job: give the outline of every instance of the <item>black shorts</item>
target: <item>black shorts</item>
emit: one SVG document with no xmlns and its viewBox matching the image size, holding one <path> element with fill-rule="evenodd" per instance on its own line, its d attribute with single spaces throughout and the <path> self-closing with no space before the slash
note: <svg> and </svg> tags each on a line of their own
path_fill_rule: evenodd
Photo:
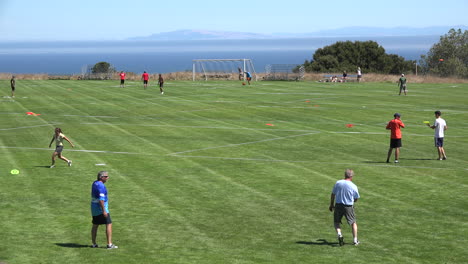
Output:
<svg viewBox="0 0 468 264">
<path fill-rule="evenodd" d="M 101 215 L 95 216 L 92 217 L 92 223 L 96 225 L 109 224 L 113 223 L 112 222 L 110 214 L 107 215 L 107 219 L 102 213 Z"/>
<path fill-rule="evenodd" d="M 355 218 L 354 208 L 352 205 L 336 204 L 335 203 L 334 219 L 334 223 L 341 223 L 341 220 L 344 215 L 349 225 L 351 225 L 356 222 L 356 216 Z"/>
<path fill-rule="evenodd" d="M 402 145 L 401 138 L 399 139 L 390 139 L 390 148 L 400 148 Z"/>
<path fill-rule="evenodd" d="M 445 138 L 434 138 L 435 146 L 436 147 L 443 147 L 444 139 Z"/>
<path fill-rule="evenodd" d="M 12 91 L 15 91 L 15 87 L 13 85 L 11 88 Z"/>
<path fill-rule="evenodd" d="M 164 83 L 162 81 L 160 84 L 159 82 L 159 86 L 161 89 L 164 85 Z"/>
<path fill-rule="evenodd" d="M 57 153 L 61 153 L 63 150 L 63 146 L 56 146 L 55 152 Z"/>
<path fill-rule="evenodd" d="M 148 80 L 144 80 L 143 82 L 144 84 L 148 84 Z"/>
<path fill-rule="evenodd" d="M 123 79 L 121 79 L 120 82 L 120 84 L 124 84 L 125 80 Z"/>
</svg>

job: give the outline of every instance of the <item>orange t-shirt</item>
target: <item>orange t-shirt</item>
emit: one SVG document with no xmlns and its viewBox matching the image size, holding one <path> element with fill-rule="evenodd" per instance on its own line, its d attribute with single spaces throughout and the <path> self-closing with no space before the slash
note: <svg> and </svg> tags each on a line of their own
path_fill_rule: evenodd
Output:
<svg viewBox="0 0 468 264">
<path fill-rule="evenodd" d="M 390 129 L 391 131 L 391 138 L 394 139 L 398 139 L 402 138 L 401 129 L 399 128 L 404 128 L 405 126 L 401 120 L 399 119 L 393 119 L 387 124 L 386 129 Z"/>
</svg>

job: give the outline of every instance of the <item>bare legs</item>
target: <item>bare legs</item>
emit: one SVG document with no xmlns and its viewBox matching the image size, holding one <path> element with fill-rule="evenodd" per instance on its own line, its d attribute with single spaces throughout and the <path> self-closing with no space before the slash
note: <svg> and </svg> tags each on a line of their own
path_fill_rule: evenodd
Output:
<svg viewBox="0 0 468 264">
<path fill-rule="evenodd" d="M 358 231 L 358 227 L 356 222 L 355 222 L 351 225 L 352 229 L 353 240 L 354 242 L 358 241 L 357 236 Z M 335 228 L 338 235 L 340 235 L 342 234 L 341 231 L 340 223 L 335 223 Z"/>
<path fill-rule="evenodd" d="M 395 162 L 398 162 L 400 152 L 400 148 L 395 148 Z M 393 148 L 389 148 L 386 162 L 389 163 L 389 160 L 392 153 Z"/>
<path fill-rule="evenodd" d="M 111 245 L 112 243 L 112 224 L 106 224 L 106 231 L 107 245 Z M 93 224 L 91 232 L 92 239 L 92 243 L 93 245 L 97 244 L 96 242 L 97 232 L 99 225 Z"/>
<path fill-rule="evenodd" d="M 56 152 L 55 151 L 52 155 L 52 166 L 55 165 L 55 160 L 57 155 L 59 159 L 63 160 L 68 163 L 69 163 L 69 160 L 65 157 L 61 155 L 63 154 Z"/>
<path fill-rule="evenodd" d="M 446 156 L 445 151 L 443 147 L 437 147 L 438 151 L 439 160 L 442 159 L 446 159 Z"/>
</svg>

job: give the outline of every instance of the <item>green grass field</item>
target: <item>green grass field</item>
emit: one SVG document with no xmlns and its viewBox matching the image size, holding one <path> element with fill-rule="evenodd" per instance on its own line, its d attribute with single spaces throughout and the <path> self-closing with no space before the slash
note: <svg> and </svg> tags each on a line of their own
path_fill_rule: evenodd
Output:
<svg viewBox="0 0 468 264">
<path fill-rule="evenodd" d="M 119 88 L 118 81 L 17 81 L 16 97 L 11 99 L 8 80 L 1 80 L 0 110 L 0 169 L 0 263 L 334 263 L 467 263 L 468 211 L 466 178 L 468 174 L 468 84 L 409 84 L 409 96 L 397 96 L 398 89 L 396 83 L 359 83 L 257 82 L 245 87 L 238 82 L 167 82 L 164 96 L 153 86 L 144 91 L 140 82 L 129 82 L 126 88 Z M 339 247 L 328 207 L 331 189 L 347 167 L 355 170 L 355 181 L 362 197 L 356 205 L 361 245 L 353 247 L 350 226 L 344 225 L 345 246 Z M 109 171 L 110 178 L 107 184 L 114 230 L 113 239 L 119 250 L 89 249 L 91 222 L 89 205 L 91 185 L 100 169 Z M 400 164 L 385 163 L 390 133 L 384 128 L 395 112 L 401 113 L 404 124 Z M 434 121 L 434 110 L 441 110 L 448 125 L 445 142 L 448 161 L 437 161 L 437 150 L 433 145 L 433 131 L 423 124 L 424 120 Z M 48 147 L 55 127 L 60 127 L 75 145 L 74 149 L 65 141 L 64 156 L 73 160 L 72 168 L 58 159 L 56 168 L 48 168 L 53 149 Z M 105 246 L 105 232 L 101 226 L 98 235 L 98 243 Z M 18 169 L 20 174 L 10 174 L 11 169 Z M 27 111 L 41 115 L 26 115 Z"/>
</svg>

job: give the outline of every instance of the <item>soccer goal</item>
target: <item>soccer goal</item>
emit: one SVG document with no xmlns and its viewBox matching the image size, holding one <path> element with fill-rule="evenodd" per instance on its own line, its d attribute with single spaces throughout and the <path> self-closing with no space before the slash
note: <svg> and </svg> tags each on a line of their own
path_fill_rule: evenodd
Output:
<svg viewBox="0 0 468 264">
<path fill-rule="evenodd" d="M 295 64 L 268 64 L 265 68 L 266 75 L 265 78 L 267 80 L 289 80 L 298 81 L 303 79 L 305 74 L 305 69 L 303 65 Z"/>
<path fill-rule="evenodd" d="M 253 80 L 257 81 L 257 75 L 253 63 L 251 59 L 193 59 L 193 81 L 202 79 L 206 81 L 211 80 L 245 80 L 247 71 L 251 74 Z"/>
</svg>

